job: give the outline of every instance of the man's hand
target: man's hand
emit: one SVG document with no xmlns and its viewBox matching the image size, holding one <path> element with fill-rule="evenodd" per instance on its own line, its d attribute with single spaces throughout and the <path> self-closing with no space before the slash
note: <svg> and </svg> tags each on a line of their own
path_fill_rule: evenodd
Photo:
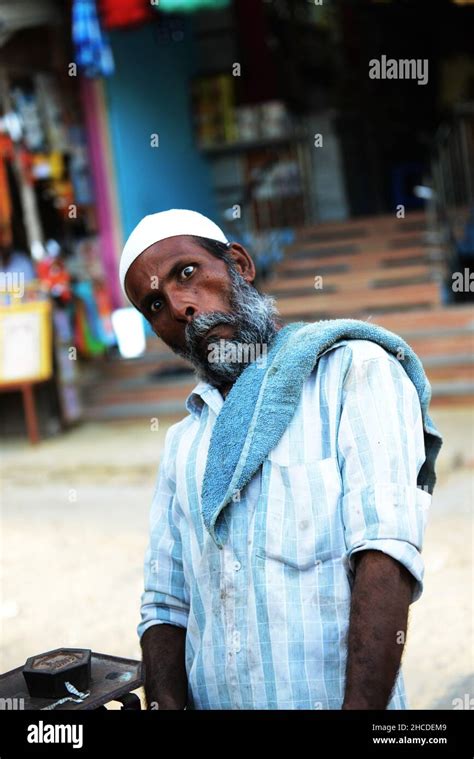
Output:
<svg viewBox="0 0 474 759">
<path fill-rule="evenodd" d="M 354 553 L 355 567 L 355 578 L 352 594 L 349 629 L 348 655 L 344 704 L 341 709 L 386 709 L 397 675 L 405 642 L 409 605 L 412 599 L 415 580 L 401 564 L 389 556 L 376 550 Z"/>
<path fill-rule="evenodd" d="M 148 709 L 173 710 L 182 710 L 186 706 L 188 685 L 185 664 L 185 645 L 186 629 L 177 626 L 166 624 L 157 624 L 147 628 L 141 638 L 141 643 L 145 673 L 145 694 Z"/>
</svg>

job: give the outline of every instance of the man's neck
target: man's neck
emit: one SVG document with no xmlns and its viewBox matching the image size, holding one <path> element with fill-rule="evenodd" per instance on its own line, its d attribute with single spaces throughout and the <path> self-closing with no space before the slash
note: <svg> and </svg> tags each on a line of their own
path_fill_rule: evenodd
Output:
<svg viewBox="0 0 474 759">
<path fill-rule="evenodd" d="M 233 383 L 230 383 L 230 384 L 219 386 L 219 390 L 221 394 L 224 399 L 224 401 L 226 397 L 233 385 Z"/>
</svg>

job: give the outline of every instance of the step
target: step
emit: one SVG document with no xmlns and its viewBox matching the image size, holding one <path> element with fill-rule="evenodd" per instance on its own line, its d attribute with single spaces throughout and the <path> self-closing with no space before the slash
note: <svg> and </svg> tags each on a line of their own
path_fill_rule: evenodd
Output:
<svg viewBox="0 0 474 759">
<path fill-rule="evenodd" d="M 385 214 L 377 216 L 362 216 L 340 221 L 331 221 L 314 224 L 296 228 L 295 233 L 298 239 L 303 238 L 341 233 L 343 232 L 354 236 L 362 234 L 369 235 L 375 231 L 386 230 L 397 230 L 397 232 L 404 230 L 414 231 L 420 228 L 425 228 L 426 222 L 426 215 L 424 210 L 420 211 L 410 212 L 403 218 L 398 218 L 393 214 Z"/>
<path fill-rule="evenodd" d="M 274 284 L 270 283 L 266 284 L 264 292 L 281 297 L 286 295 L 295 296 L 302 294 L 309 294 L 317 290 L 318 292 L 341 291 L 365 288 L 384 287 L 392 285 L 401 286 L 411 283 L 415 284 L 433 280 L 434 276 L 430 266 L 423 264 L 418 266 L 402 267 L 387 270 L 379 269 L 372 269 L 360 270 L 356 267 L 353 272 L 330 273 L 294 278 L 289 282 L 281 276 Z M 321 276 L 321 281 L 315 280 L 315 276 Z"/>
<path fill-rule="evenodd" d="M 311 295 L 306 295 L 289 298 L 278 298 L 277 305 L 280 314 L 285 318 L 289 316 L 303 320 L 315 320 L 319 318 L 331 318 L 335 317 L 356 318 L 360 315 L 386 311 L 390 309 L 401 310 L 405 308 L 417 309 L 425 307 L 434 307 L 439 304 L 440 297 L 438 283 L 427 283 L 422 285 L 406 285 L 402 288 L 390 287 L 380 289 L 345 292 L 342 298 L 339 293 L 325 293 L 317 290 Z"/>
<path fill-rule="evenodd" d="M 326 242 L 320 242 L 309 240 L 297 241 L 285 246 L 285 255 L 292 259 L 303 257 L 309 253 L 332 256 L 347 255 L 353 254 L 360 250 L 371 251 L 383 250 L 388 251 L 418 247 L 426 247 L 427 243 L 425 235 L 411 233 L 406 235 L 395 235 L 391 236 L 383 235 L 377 235 L 367 238 L 330 244 Z"/>
<path fill-rule="evenodd" d="M 474 356 L 474 334 L 471 330 L 462 332 L 459 334 L 448 336 L 441 334 L 437 336 L 427 336 L 413 337 L 401 335 L 415 352 L 422 356 L 424 360 L 436 356 L 444 356 L 451 360 L 455 356 Z"/>
<path fill-rule="evenodd" d="M 136 382 L 116 383 L 107 383 L 94 387 L 89 387 L 86 391 L 87 399 L 91 404 L 124 402 L 133 401 L 139 398 L 143 400 L 161 398 L 173 399 L 175 397 L 181 397 L 182 393 L 189 393 L 197 383 L 194 374 L 184 376 L 170 377 L 154 382 L 146 376 L 138 378 Z"/>
<path fill-rule="evenodd" d="M 449 305 L 436 308 L 429 311 L 414 311 L 410 313 L 402 312 L 394 314 L 377 316 L 377 319 L 371 320 L 392 331 L 414 334 L 419 330 L 422 334 L 426 334 L 425 330 L 431 333 L 440 329 L 452 329 L 466 327 L 474 327 L 474 310 L 473 306 L 459 305 Z"/>
<path fill-rule="evenodd" d="M 370 252 L 359 250 L 350 254 L 322 256 L 311 251 L 311 255 L 295 258 L 289 256 L 277 264 L 272 275 L 265 282 L 272 282 L 272 278 L 276 280 L 287 273 L 296 276 L 315 275 L 322 272 L 323 267 L 329 271 L 349 271 L 354 268 L 358 270 L 387 269 L 398 267 L 414 266 L 432 263 L 429 249 L 418 246 L 411 248 L 397 251 L 377 250 Z"/>
<path fill-rule="evenodd" d="M 461 380 L 457 381 L 437 382 L 432 384 L 432 397 L 440 400 L 446 398 L 450 398 L 457 397 L 461 400 L 472 403 L 474 396 L 474 382 L 470 382 Z"/>
</svg>

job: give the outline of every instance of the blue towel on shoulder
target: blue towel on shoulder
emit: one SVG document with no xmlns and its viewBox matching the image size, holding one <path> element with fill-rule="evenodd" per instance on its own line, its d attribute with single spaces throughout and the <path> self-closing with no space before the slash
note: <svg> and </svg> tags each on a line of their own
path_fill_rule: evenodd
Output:
<svg viewBox="0 0 474 759">
<path fill-rule="evenodd" d="M 344 339 L 360 339 L 373 341 L 397 357 L 403 356 L 401 363 L 418 392 L 423 419 L 426 459 L 419 473 L 417 485 L 432 494 L 436 482 L 435 462 L 443 441 L 428 413 L 431 389 L 420 360 L 415 353 L 401 337 L 377 325 L 353 319 L 320 320 L 314 323 L 298 322 L 287 325 L 279 330 L 267 351 L 265 369 L 255 361 L 248 365 L 233 385 L 216 420 L 211 437 L 202 489 L 202 513 L 204 524 L 218 547 L 222 548 L 227 536 L 227 525 L 219 516 L 224 508 L 250 480 L 283 435 L 297 408 L 304 383 L 316 365 L 321 354 L 337 342 Z"/>
</svg>

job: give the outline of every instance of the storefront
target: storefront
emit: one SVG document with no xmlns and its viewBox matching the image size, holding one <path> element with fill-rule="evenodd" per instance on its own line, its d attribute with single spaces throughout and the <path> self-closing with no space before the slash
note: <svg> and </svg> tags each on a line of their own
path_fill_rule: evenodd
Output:
<svg viewBox="0 0 474 759">
<path fill-rule="evenodd" d="M 116 343 L 110 320 L 113 307 L 121 304 L 109 283 L 116 279 L 115 262 L 104 244 L 103 211 L 97 204 L 97 162 L 94 158 L 90 135 L 96 132 L 93 83 L 81 82 L 80 72 L 71 67 L 70 18 L 53 16 L 39 26 L 16 29 L 0 50 L 0 271 L 0 400 L 3 434 L 21 429 L 21 392 L 31 440 L 54 432 L 80 419 L 82 414 L 79 365 L 106 354 Z M 86 118 L 84 103 L 88 98 L 91 106 Z"/>
</svg>

